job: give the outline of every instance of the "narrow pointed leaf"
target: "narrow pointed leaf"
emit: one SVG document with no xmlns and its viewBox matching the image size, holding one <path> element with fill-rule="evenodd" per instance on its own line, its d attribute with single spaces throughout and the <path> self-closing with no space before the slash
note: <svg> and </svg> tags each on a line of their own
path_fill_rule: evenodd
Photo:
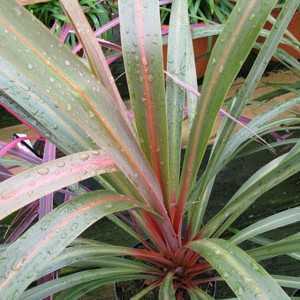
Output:
<svg viewBox="0 0 300 300">
<path fill-rule="evenodd" d="M 235 235 L 231 239 L 232 242 L 236 244 L 242 243 L 243 241 L 251 239 L 251 238 L 271 230 L 292 224 L 300 221 L 300 207 L 295 207 L 297 208 L 292 208 L 273 215 L 257 222 L 251 225 L 240 231 Z"/>
<path fill-rule="evenodd" d="M 151 291 L 157 287 L 157 284 L 154 284 L 150 285 L 141 290 L 140 292 L 131 298 L 131 300 L 140 300 L 144 299 L 145 296 Z"/>
<path fill-rule="evenodd" d="M 77 246 L 69 247 L 66 249 L 58 256 L 49 262 L 37 276 L 41 276 L 58 270 L 64 267 L 87 262 L 92 263 L 96 258 L 97 260 L 94 264 L 98 267 L 100 263 L 103 266 L 109 265 L 111 262 L 111 267 L 115 266 L 118 261 L 114 262 L 114 257 L 121 256 L 132 256 L 133 254 L 130 248 L 109 245 L 103 244 L 98 245 L 88 246 Z M 132 268 L 137 267 L 140 271 L 142 267 L 144 271 L 153 269 L 139 261 L 130 260 Z M 129 260 L 124 262 L 129 263 Z"/>
<path fill-rule="evenodd" d="M 194 53 L 193 49 L 191 32 L 188 11 L 188 6 L 187 1 L 175 0 L 172 4 L 168 40 L 168 55 L 167 72 L 182 81 L 189 83 L 193 80 L 189 80 L 192 74 L 194 74 L 196 79 L 193 82 L 193 87 L 197 88 L 197 80 L 195 72 Z M 179 182 L 181 149 L 181 137 L 183 110 L 187 96 L 189 96 L 187 103 L 188 107 L 193 106 L 190 102 L 198 97 L 188 93 L 167 75 L 166 90 L 167 113 L 168 119 L 169 153 L 170 168 L 171 200 L 172 202 L 176 201 L 176 196 Z"/>
<path fill-rule="evenodd" d="M 267 259 L 275 257 L 281 255 L 286 255 L 294 253 L 300 252 L 300 234 L 298 233 L 293 235 L 289 237 L 264 246 L 259 247 L 248 251 L 248 254 L 254 257 L 258 261 Z"/>
<path fill-rule="evenodd" d="M 83 284 L 79 284 L 71 288 L 65 290 L 59 293 L 58 294 L 55 299 L 56 300 L 78 300 L 83 298 L 81 297 L 96 289 L 102 286 L 102 283 L 97 280 L 93 281 L 91 281 Z"/>
<path fill-rule="evenodd" d="M 255 237 L 251 239 L 251 241 L 257 244 L 262 245 L 268 245 L 273 243 L 276 241 L 267 238 L 261 237 Z M 300 252 L 296 253 L 290 253 L 286 255 L 294 259 L 299 260 L 300 260 Z"/>
<path fill-rule="evenodd" d="M 205 292 L 199 288 L 193 288 L 188 290 L 191 300 L 213 300 L 214 298 L 209 295 Z"/>
<path fill-rule="evenodd" d="M 264 43 L 246 79 L 243 85 L 233 100 L 230 110 L 230 114 L 236 118 L 238 118 L 255 89 L 276 49 L 295 11 L 299 5 L 299 0 L 287 1 L 282 9 L 274 27 L 272 29 L 268 37 Z M 225 165 L 226 161 L 221 159 L 222 153 L 226 145 L 229 141 L 229 138 L 236 126 L 235 122 L 229 118 L 225 118 L 218 133 L 209 161 L 198 188 L 197 204 L 191 207 L 191 213 L 193 233 L 196 234 L 199 230 L 207 205 L 209 191 L 205 191 L 205 187 L 209 181 L 215 181 L 211 178 L 216 174 L 217 170 L 215 169 L 218 164 Z"/>
<path fill-rule="evenodd" d="M 168 273 L 164 279 L 160 287 L 159 292 L 159 300 L 175 300 L 175 291 L 173 285 L 173 280 L 174 274 L 172 273 Z"/>
<path fill-rule="evenodd" d="M 189 243 L 189 247 L 203 256 L 218 272 L 231 288 L 238 298 L 242 300 L 265 299 L 279 300 L 290 299 L 271 276 L 252 258 L 239 248 L 227 241 L 215 239 L 205 239 Z"/>
<path fill-rule="evenodd" d="M 264 193 L 270 189 L 299 171 L 300 169 L 300 144 L 296 144 L 290 152 L 275 159 L 260 169 L 247 180 L 234 195 L 224 208 L 205 225 L 201 231 L 204 236 L 208 237 L 214 234 L 218 229 L 217 236 L 220 236 L 232 223 Z"/>
<path fill-rule="evenodd" d="M 109 269 L 104 268 L 98 269 L 79 272 L 71 275 L 68 275 L 30 289 L 22 295 L 22 299 L 27 300 L 38 300 L 43 299 L 48 296 L 78 285 L 83 283 L 92 282 L 97 280 L 98 284 L 97 285 L 98 287 L 102 286 L 106 284 L 118 282 L 122 281 L 135 280 L 142 278 L 151 278 L 151 276 L 139 273 L 135 270 L 123 268 L 113 268 Z"/>
<path fill-rule="evenodd" d="M 287 276 L 279 275 L 272 275 L 273 279 L 274 277 L 278 283 L 283 287 L 291 288 L 300 289 L 300 277 Z"/>
<path fill-rule="evenodd" d="M 117 106 L 127 124 L 131 128 L 127 114 L 127 110 L 125 105 L 116 86 L 115 81 L 112 75 L 101 47 L 89 23 L 85 16 L 81 6 L 77 0 L 59 0 L 71 21 L 79 39 L 80 39 L 88 59 L 93 72 L 96 76 L 103 84 L 106 89 L 112 94 L 112 99 Z"/>
<path fill-rule="evenodd" d="M 62 205 L 55 209 L 32 227 L 18 240 L 9 246 L 3 254 L 5 258 L 0 265 L 0 281 L 1 297 L 8 300 L 18 299 L 23 292 L 36 277 L 47 263 L 58 255 L 78 236 L 88 227 L 95 222 L 105 216 L 116 212 L 132 208 L 134 204 L 130 203 L 128 197 L 120 195 L 103 192 L 88 193 Z"/>
<path fill-rule="evenodd" d="M 197 110 L 190 136 L 190 140 L 186 152 L 181 179 L 181 188 L 179 197 L 177 223 L 181 222 L 183 212 L 183 208 L 188 197 L 205 152 L 212 128 L 219 110 L 227 93 L 239 70 L 250 52 L 261 29 L 273 7 L 278 2 L 275 0 L 255 0 L 251 1 L 239 1 L 235 6 L 229 18 L 212 51 L 204 79 L 201 98 L 197 106 Z M 243 39 L 243 43 L 239 42 Z"/>
<path fill-rule="evenodd" d="M 11 213 L 28 204 L 50 193 L 72 184 L 96 175 L 106 172 L 110 172 L 115 170 L 115 166 L 111 159 L 100 151 L 88 151 L 74 154 L 52 161 L 45 163 L 23 172 L 1 183 L 0 184 L 0 219 L 4 218 Z"/>
<path fill-rule="evenodd" d="M 70 119 L 70 130 L 78 135 L 78 128 L 85 133 L 81 136 L 89 136 L 93 143 L 111 154 L 114 158 L 118 166 L 137 188 L 139 192 L 148 202 L 152 202 L 158 212 L 163 214 L 165 210 L 163 206 L 161 190 L 158 182 L 136 140 L 119 111 L 113 103 L 111 94 L 104 87 L 91 73 L 85 65 L 66 47 L 59 44 L 56 38 L 27 11 L 12 1 L 1 1 L 0 6 L 0 38 L 6 46 L 0 48 L 0 88 L 4 90 L 6 95 L 15 100 L 26 110 L 31 108 L 31 114 L 40 122 L 51 119 L 54 114 L 60 116 L 59 120 L 63 119 L 66 124 Z M 53 124 L 49 124 L 51 132 L 55 132 L 58 125 L 55 118 Z"/>
<path fill-rule="evenodd" d="M 151 0 L 129 0 L 129 1 L 118 1 L 121 35 L 122 47 L 126 73 L 133 110 L 140 143 L 164 189 L 164 196 L 168 195 L 169 172 L 168 167 L 168 150 L 167 123 L 162 53 L 162 47 L 159 8 L 159 2 Z"/>
<path fill-rule="evenodd" d="M 296 106 L 300 104 L 300 98 L 299 97 L 292 99 L 283 103 L 279 105 L 274 105 L 274 107 L 266 112 L 261 114 L 256 117 L 249 123 L 246 125 L 258 134 L 261 134 L 264 130 L 263 128 L 268 126 L 272 120 L 279 118 L 280 114 L 287 112 L 292 109 Z M 241 145 L 253 136 L 251 132 L 246 130 L 245 128 L 241 128 L 238 132 L 232 135 L 227 144 L 221 157 L 220 162 L 222 162 L 219 167 L 220 168 L 230 161 L 233 155 L 238 149 Z"/>
</svg>

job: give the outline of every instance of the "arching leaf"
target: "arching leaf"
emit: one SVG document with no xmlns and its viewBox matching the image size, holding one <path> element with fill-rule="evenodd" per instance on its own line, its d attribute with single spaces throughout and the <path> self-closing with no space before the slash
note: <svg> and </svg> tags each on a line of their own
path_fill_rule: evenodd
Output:
<svg viewBox="0 0 300 300">
<path fill-rule="evenodd" d="M 175 300 L 175 291 L 173 285 L 173 280 L 174 274 L 170 272 L 170 273 L 167 274 L 162 283 L 159 290 L 159 300 Z"/>
<path fill-rule="evenodd" d="M 73 199 L 57 208 L 47 215 L 32 227 L 19 239 L 8 247 L 5 252 L 1 254 L 5 259 L 0 262 L 0 281 L 1 297 L 8 300 L 13 300 L 18 299 L 23 292 L 49 262 L 58 255 L 78 236 L 89 226 L 98 220 L 107 215 L 132 208 L 134 205 L 128 197 L 100 191 L 88 193 Z"/>
<path fill-rule="evenodd" d="M 50 193 L 77 182 L 102 173 L 114 171 L 115 169 L 115 165 L 111 159 L 101 151 L 88 151 L 74 154 L 52 161 L 34 167 L 8 179 L 0 184 L 0 219 L 2 219 L 11 213 L 28 204 Z"/>
<path fill-rule="evenodd" d="M 203 256 L 218 272 L 231 288 L 238 298 L 242 300 L 265 299 L 280 300 L 289 299 L 289 298 L 272 277 L 252 258 L 242 250 L 231 243 L 224 240 L 214 239 L 204 239 L 189 243 L 189 247 Z"/>
</svg>

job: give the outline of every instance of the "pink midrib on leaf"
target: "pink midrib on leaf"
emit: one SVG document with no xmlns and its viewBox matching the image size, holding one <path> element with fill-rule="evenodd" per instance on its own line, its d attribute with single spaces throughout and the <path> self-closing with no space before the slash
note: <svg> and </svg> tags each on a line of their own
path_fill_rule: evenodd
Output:
<svg viewBox="0 0 300 300">
<path fill-rule="evenodd" d="M 11 149 L 15 148 L 18 144 L 19 143 L 22 141 L 27 140 L 30 138 L 26 136 L 27 137 L 21 137 L 14 139 L 9 143 L 4 146 L 4 147 L 0 149 L 0 158 L 6 155 Z"/>
<path fill-rule="evenodd" d="M 28 254 L 20 258 L 18 262 L 14 266 L 11 270 L 8 277 L 0 283 L 0 289 L 5 288 L 13 278 L 15 273 L 17 273 L 22 267 L 24 265 L 34 258 L 43 246 L 47 244 L 57 232 L 62 232 L 62 229 L 76 218 L 78 218 L 87 211 L 106 202 L 119 201 L 121 200 L 116 198 L 116 196 L 110 196 L 105 196 L 109 199 L 103 199 L 95 200 L 94 202 L 86 204 L 70 214 L 70 215 L 59 223 L 58 223 L 49 230 L 48 234 L 41 237 L 41 240 L 37 242 L 33 248 L 29 249 Z"/>
<path fill-rule="evenodd" d="M 59 181 L 60 178 L 64 178 L 70 174 L 70 170 L 66 168 L 61 168 L 61 172 L 59 174 L 56 172 L 50 172 L 49 175 L 41 175 L 41 179 L 37 181 L 37 178 L 31 179 L 35 182 L 26 182 L 26 186 L 20 187 L 16 187 L 16 190 L 12 192 L 10 191 L 6 194 L 0 196 L 8 198 L 0 200 L 0 205 L 9 205 L 13 198 L 19 197 L 24 194 L 28 193 L 41 187 L 47 185 L 47 183 L 55 182 Z M 76 174 L 75 176 L 80 176 L 81 173 L 85 173 L 88 169 L 89 166 L 93 166 L 93 170 L 108 169 L 110 170 L 115 168 L 115 165 L 111 159 L 107 156 L 101 156 L 100 157 L 91 159 L 88 161 L 83 162 L 80 164 L 73 165 L 71 169 L 73 175 Z M 0 219 L 4 217 L 2 215 L 0 212 Z M 23 207 L 22 206 L 17 208 Z"/>
<path fill-rule="evenodd" d="M 136 23 L 136 28 L 138 40 L 137 41 L 138 46 L 141 56 L 141 70 L 143 78 L 144 88 L 144 93 L 143 95 L 145 100 L 147 129 L 150 146 L 151 159 L 152 165 L 160 183 L 162 184 L 161 180 L 161 176 L 160 161 L 159 157 L 157 136 L 154 124 L 155 120 L 154 117 L 155 111 L 154 113 L 153 101 L 150 84 L 149 64 L 148 63 L 145 46 L 145 35 L 144 28 L 145 24 L 143 18 L 143 7 L 141 1 L 137 0 L 135 5 Z"/>
</svg>

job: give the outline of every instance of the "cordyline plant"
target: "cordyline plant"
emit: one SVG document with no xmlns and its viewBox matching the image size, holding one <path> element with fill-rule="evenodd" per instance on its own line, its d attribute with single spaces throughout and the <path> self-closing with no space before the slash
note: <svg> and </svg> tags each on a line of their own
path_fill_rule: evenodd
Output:
<svg viewBox="0 0 300 300">
<path fill-rule="evenodd" d="M 259 262 L 283 254 L 299 261 L 300 237 L 297 233 L 275 242 L 261 237 L 264 233 L 300 221 L 299 207 L 291 208 L 268 217 L 240 230 L 231 226 L 260 196 L 300 170 L 300 144 L 296 143 L 290 151 L 276 158 L 257 171 L 241 186 L 221 210 L 208 221 L 204 217 L 216 176 L 252 139 L 264 140 L 260 136 L 297 123 L 297 118 L 287 117 L 278 121 L 278 116 L 300 103 L 300 98 L 292 99 L 255 118 L 237 131 L 237 120 L 260 79 L 300 1 L 292 0 L 286 2 L 276 22 L 261 49 L 244 84 L 225 110 L 223 103 L 227 93 L 274 6 L 277 0 L 242 0 L 238 1 L 214 47 L 200 93 L 197 87 L 187 5 L 187 1 L 173 0 L 170 25 L 167 72 L 163 71 L 159 8 L 159 2 L 155 0 L 120 0 L 118 4 L 123 54 L 133 114 L 129 113 L 120 96 L 101 49 L 77 1 L 71 0 L 59 0 L 73 25 L 88 57 L 90 68 L 64 46 L 38 21 L 28 12 L 14 1 L 0 0 L 0 82 L 1 94 L 0 103 L 14 112 L 59 148 L 66 156 L 39 165 L 0 182 L 0 214 L 1 220 L 25 206 L 58 190 L 90 177 L 96 178 L 103 186 L 102 190 L 86 191 L 57 207 L 31 227 L 16 241 L 1 246 L 0 275 L 0 298 L 6 300 L 42 299 L 58 293 L 57 299 L 78 299 L 84 294 L 105 284 L 133 280 L 144 280 L 144 287 L 133 299 L 142 299 L 149 292 L 157 288 L 159 299 L 214 299 L 205 290 L 207 282 L 224 281 L 239 299 L 290 299 L 282 287 L 300 288 L 299 278 L 267 274 Z M 105 216 L 109 218 L 139 242 L 139 247 L 131 248 L 106 244 L 77 237 L 89 226 Z M 224 117 L 206 164 L 203 159 L 216 118 L 221 108 Z M 184 114 L 188 114 L 190 130 L 188 142 L 182 158 L 182 121 Z M 72 271 L 46 282 L 38 279 L 69 266 Z M 249 247 L 248 240 L 259 246 Z"/>
</svg>

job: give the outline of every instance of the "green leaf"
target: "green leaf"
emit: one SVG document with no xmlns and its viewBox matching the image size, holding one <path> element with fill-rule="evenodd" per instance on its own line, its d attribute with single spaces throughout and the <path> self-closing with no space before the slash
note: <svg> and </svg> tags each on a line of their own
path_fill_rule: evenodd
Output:
<svg viewBox="0 0 300 300">
<path fill-rule="evenodd" d="M 123 268 L 109 268 L 111 269 L 101 268 L 103 269 L 98 269 L 79 272 L 71 275 L 64 276 L 58 279 L 47 282 L 36 287 L 30 289 L 23 294 L 22 295 L 22 299 L 27 300 L 38 300 L 46 298 L 46 297 L 64 290 L 77 285 L 88 282 L 95 282 L 97 279 L 97 287 L 103 286 L 103 285 L 116 282 L 132 280 L 145 279 L 152 278 L 150 275 L 139 273 L 135 270 Z"/>
<path fill-rule="evenodd" d="M 109 157 L 101 151 L 88 151 L 66 156 L 62 158 L 42 164 L 18 174 L 0 183 L 0 201 L 1 205 L 0 210 L 0 219 L 3 219 L 11 213 L 40 198 L 50 193 L 90 177 L 115 170 L 115 166 Z"/>
<path fill-rule="evenodd" d="M 24 234 L 22 238 L 11 244 L 3 254 L 5 258 L 0 264 L 0 279 L 1 297 L 8 300 L 13 300 L 18 299 L 23 292 L 49 262 L 58 255 L 78 236 L 89 226 L 98 220 L 107 215 L 132 208 L 134 205 L 130 203 L 128 197 L 120 195 L 100 191 L 98 192 L 92 192 L 78 197 L 60 206 L 44 217 Z"/>
<path fill-rule="evenodd" d="M 263 74 L 277 47 L 295 11 L 299 5 L 299 0 L 287 1 L 282 9 L 274 27 L 272 29 L 261 49 L 243 85 L 236 95 L 233 99 L 230 109 L 230 114 L 236 118 L 238 118 L 251 96 Z M 224 167 L 227 161 L 222 158 L 223 151 L 227 143 L 229 143 L 229 138 L 237 124 L 229 118 L 224 118 L 218 133 L 208 164 L 195 193 L 197 193 L 195 204 L 191 206 L 191 213 L 193 233 L 195 234 L 199 231 L 207 205 L 210 193 L 210 188 L 206 188 L 209 181 L 214 181 L 213 177 L 220 169 L 219 165 Z"/>
<path fill-rule="evenodd" d="M 171 75 L 188 84 L 198 90 L 194 58 L 194 54 L 189 19 L 187 1 L 175 0 L 172 4 L 168 37 L 167 72 Z M 169 147 L 170 174 L 171 194 L 171 202 L 176 202 L 177 191 L 179 182 L 181 154 L 181 142 L 182 128 L 183 110 L 186 98 L 188 107 L 190 109 L 189 116 L 193 119 L 193 107 L 197 100 L 197 96 L 187 92 L 172 79 L 167 75 L 166 88 L 166 94 L 168 125 Z"/>
<path fill-rule="evenodd" d="M 122 267 L 129 266 L 138 270 L 139 271 L 151 271 L 156 270 L 149 265 L 146 265 L 140 261 L 136 261 L 122 258 L 121 260 L 114 256 L 133 256 L 133 251 L 129 248 L 110 245 L 102 243 L 98 245 L 82 245 L 69 247 L 62 252 L 62 253 L 52 260 L 46 265 L 44 267 L 37 276 L 36 280 L 46 274 L 48 274 L 68 266 L 80 266 L 89 265 L 100 267 L 98 266 Z"/>
<path fill-rule="evenodd" d="M 300 252 L 300 234 L 298 233 L 297 233 L 281 240 L 271 243 L 267 245 L 256 248 L 248 251 L 248 254 L 255 258 L 258 261 L 272 258 L 278 256 L 282 255 L 286 255 L 298 252 Z"/>
<path fill-rule="evenodd" d="M 159 300 L 169 300 L 176 299 L 175 296 L 175 291 L 173 285 L 173 280 L 174 274 L 170 272 L 165 276 L 165 277 L 160 286 L 159 293 Z"/>
<path fill-rule="evenodd" d="M 196 178 L 197 173 L 204 155 L 214 122 L 226 95 L 237 74 L 252 48 L 259 33 L 277 0 L 254 0 L 252 1 L 239 1 L 235 6 L 226 24 L 215 45 L 211 54 L 208 67 L 206 71 L 202 88 L 202 94 L 197 106 L 197 110 L 190 136 L 189 143 L 187 147 L 181 179 L 181 187 L 178 208 L 179 214 L 182 214 L 183 208 Z M 183 216 L 177 216 L 178 220 Z"/>
<path fill-rule="evenodd" d="M 81 299 L 81 297 L 94 290 L 102 286 L 102 283 L 97 280 L 93 281 L 91 281 L 83 284 L 79 284 L 69 289 L 63 291 L 58 294 L 55 298 L 55 300 L 77 300 Z"/>
<path fill-rule="evenodd" d="M 257 244 L 262 245 L 268 245 L 273 243 L 275 241 L 264 237 L 259 236 L 261 237 L 257 237 L 251 238 L 251 241 Z M 299 260 L 300 260 L 300 252 L 298 253 L 291 253 L 286 255 L 294 259 Z"/>
<path fill-rule="evenodd" d="M 145 296 L 151 291 L 156 288 L 158 284 L 153 284 L 151 285 L 150 285 L 141 290 L 141 291 L 130 299 L 131 300 L 139 300 L 144 299 L 144 295 Z"/>
<path fill-rule="evenodd" d="M 227 283 L 239 299 L 243 300 L 264 299 L 280 300 L 289 299 L 289 298 L 276 282 L 254 259 L 249 256 L 242 250 L 228 241 L 216 239 L 204 239 L 189 243 L 190 248 L 203 256 L 217 271 Z"/>
<path fill-rule="evenodd" d="M 129 120 L 126 107 L 122 99 L 118 90 L 114 79 L 112 75 L 108 64 L 107 63 L 101 47 L 83 11 L 82 7 L 77 0 L 60 0 L 60 4 L 61 3 L 66 13 L 71 21 L 74 28 L 76 30 L 77 36 L 80 40 L 82 44 L 90 64 L 91 68 L 96 76 L 110 93 L 115 104 L 118 108 L 124 119 L 127 123 L 128 127 L 132 129 Z"/>
<path fill-rule="evenodd" d="M 213 300 L 214 298 L 209 295 L 205 292 L 199 288 L 194 288 L 192 289 L 188 289 L 188 290 L 191 300 Z"/>
<path fill-rule="evenodd" d="M 279 117 L 281 113 L 287 112 L 289 110 L 300 103 L 300 98 L 298 97 L 293 99 L 292 99 L 283 103 L 279 105 L 276 105 L 272 108 L 266 112 L 255 117 L 251 122 L 247 124 L 247 127 L 258 134 L 260 134 L 266 130 L 264 129 L 268 127 L 271 121 Z M 219 170 L 227 163 L 231 160 L 235 152 L 237 152 L 239 147 L 254 135 L 251 132 L 245 128 L 241 128 L 238 132 L 232 135 L 227 144 L 220 160 Z"/>
<path fill-rule="evenodd" d="M 18 85 L 11 86 L 12 77 L 16 77 L 18 73 L 15 72 L 8 75 L 5 75 L 0 72 L 0 85 L 3 90 L 0 91 L 0 104 L 14 111 L 20 118 L 33 126 L 40 133 L 55 144 L 59 146 L 59 149 L 65 153 L 74 153 L 80 151 L 95 149 L 96 145 L 92 141 L 84 132 L 81 128 L 79 128 L 71 117 L 66 114 L 64 116 L 55 105 L 49 101 L 44 103 L 42 97 L 37 93 L 33 94 L 29 87 L 25 89 Z M 3 67 L 6 65 L 2 63 L 0 56 L 0 65 Z M 6 67 L 13 71 L 13 68 L 7 65 Z M 34 102 L 30 100 L 31 96 L 34 100 Z M 6 89 L 9 89 L 6 94 Z"/>
<path fill-rule="evenodd" d="M 276 280 L 280 285 L 284 287 L 291 288 L 300 289 L 300 277 L 287 276 L 279 275 L 272 275 L 272 277 L 276 279 Z"/>
<path fill-rule="evenodd" d="M 243 241 L 251 239 L 251 238 L 266 232 L 269 231 L 298 222 L 300 222 L 300 207 L 295 207 L 297 208 L 292 208 L 273 215 L 269 217 L 263 219 L 247 227 L 240 231 L 235 235 L 231 238 L 231 242 L 238 244 L 243 242 Z"/>
<path fill-rule="evenodd" d="M 233 196 L 223 209 L 222 209 L 205 225 L 201 231 L 201 235 L 208 237 L 213 235 L 216 236 L 220 236 L 232 223 L 264 193 L 291 176 L 300 170 L 300 144 L 296 144 L 290 152 L 275 159 L 260 169 L 249 178 Z"/>
<path fill-rule="evenodd" d="M 40 122 L 44 122 L 44 127 L 50 126 L 51 132 L 55 134 L 57 119 L 51 116 L 59 116 L 67 121 L 71 119 L 70 126 L 75 123 L 73 131 L 77 131 L 78 126 L 84 132 L 83 136 L 89 136 L 97 146 L 112 155 L 117 165 L 120 169 L 138 189 L 141 196 L 155 207 L 158 213 L 165 214 L 160 186 L 151 168 L 126 122 L 113 102 L 111 94 L 104 87 L 91 73 L 83 63 L 66 47 L 59 44 L 56 38 L 27 11 L 12 1 L 1 1 L 0 6 L 0 37 L 5 47 L 0 47 L 0 88 L 26 110 L 30 110 L 32 116 Z M 45 119 L 53 121 L 52 125 L 48 124 Z"/>
<path fill-rule="evenodd" d="M 163 69 L 162 48 L 159 7 L 159 1 L 140 0 L 118 1 L 120 22 L 122 49 L 126 74 L 132 106 L 135 116 L 135 121 L 141 146 L 145 153 L 162 185 L 166 204 L 167 204 L 169 185 L 169 169 L 168 150 L 167 121 L 165 97 L 165 87 Z"/>
</svg>

